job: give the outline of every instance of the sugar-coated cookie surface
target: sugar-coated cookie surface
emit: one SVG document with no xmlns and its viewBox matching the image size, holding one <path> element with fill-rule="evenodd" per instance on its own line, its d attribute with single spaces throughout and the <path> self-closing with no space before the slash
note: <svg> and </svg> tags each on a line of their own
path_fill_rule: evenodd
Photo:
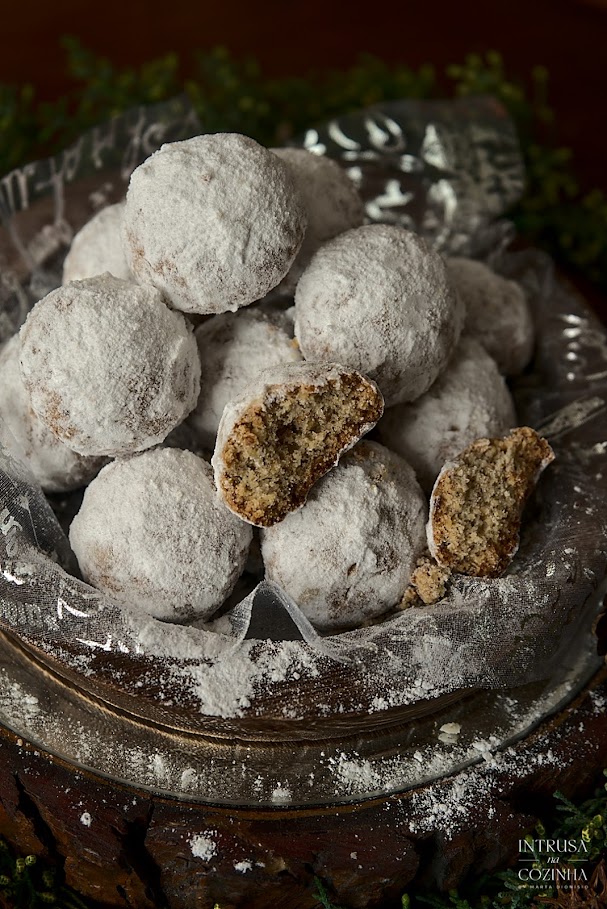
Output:
<svg viewBox="0 0 607 909">
<path fill-rule="evenodd" d="M 505 571 L 518 550 L 520 527 L 523 509 L 542 471 L 555 457 L 550 445 L 531 428 L 519 427 L 503 438 L 477 440 L 442 468 L 431 494 L 427 538 L 430 552 L 439 564 L 459 573 L 487 577 L 497 577 Z"/>
<path fill-rule="evenodd" d="M 302 363 L 283 364 L 264 371 L 239 399 L 226 405 L 221 421 L 212 462 L 218 490 L 228 508 L 253 525 L 268 527 L 280 521 L 290 512 L 302 506 L 312 485 L 336 463 L 341 455 L 373 427 L 383 412 L 383 399 L 375 383 L 354 370 L 334 364 Z"/>
<path fill-rule="evenodd" d="M 514 281 L 508 280 L 495 273 L 486 264 L 470 259 L 454 257 L 446 260 L 449 278 L 465 304 L 466 312 L 464 332 L 479 341 L 496 361 L 501 371 L 507 375 L 514 375 L 522 371 L 531 359 L 534 345 L 534 328 L 530 310 L 523 289 Z"/>
<path fill-rule="evenodd" d="M 444 261 L 420 237 L 400 227 L 385 225 L 368 225 L 345 232 L 320 248 L 301 277 L 295 295 L 295 332 L 305 359 L 338 362 L 359 370 L 377 382 L 388 406 L 416 399 L 429 388 L 444 368 L 459 338 L 463 321 L 463 308 L 447 279 Z"/>
<path fill-rule="evenodd" d="M 123 202 L 105 207 L 92 217 L 73 238 L 70 249 L 64 262 L 62 283 L 66 284 L 74 280 L 79 280 L 109 272 L 115 277 L 125 280 L 133 280 L 133 276 L 125 257 L 122 240 L 122 226 L 125 204 Z"/>
<path fill-rule="evenodd" d="M 334 161 L 324 155 L 318 155 L 301 148 L 273 148 L 273 152 L 285 162 L 289 168 L 303 200 L 308 219 L 308 225 L 302 246 L 289 272 L 281 284 L 281 289 L 293 293 L 298 280 L 313 255 L 323 243 L 345 231 L 363 225 L 364 207 L 357 189 L 345 171 Z"/>
<path fill-rule="evenodd" d="M 51 433 L 32 410 L 28 393 L 24 385 L 20 368 L 20 345 L 19 336 L 15 334 L 0 350 L 0 423 L 4 423 L 15 439 L 27 465 L 44 491 L 51 493 L 70 491 L 88 483 L 104 464 L 104 459 L 82 456 L 70 449 Z"/>
<path fill-rule="evenodd" d="M 297 603 L 312 623 L 321 630 L 336 631 L 357 625 L 384 612 L 399 602 L 407 586 L 412 569 L 425 544 L 426 500 L 410 466 L 400 457 L 377 443 L 362 441 L 343 457 L 337 466 L 315 485 L 304 507 L 273 527 L 262 531 L 262 553 L 268 578 L 279 584 Z"/>
<path fill-rule="evenodd" d="M 233 311 L 260 298 L 279 283 L 288 271 L 302 243 L 306 226 L 305 211 L 288 169 L 278 157 L 251 139 L 237 134 L 219 133 L 164 145 L 133 172 L 127 195 L 124 222 L 125 253 L 136 278 L 158 286 L 176 309 L 207 314 Z"/>
<path fill-rule="evenodd" d="M 203 322 L 195 331 L 201 362 L 201 390 L 196 407 L 188 419 L 203 445 L 213 448 L 224 407 L 228 402 L 238 399 L 256 379 L 264 369 L 287 362 L 299 362 L 302 358 L 297 346 L 288 332 L 280 324 L 287 321 L 285 317 L 272 318 L 256 308 L 215 316 Z"/>
<path fill-rule="evenodd" d="M 402 455 L 412 466 L 422 487 L 429 492 L 443 464 L 456 455 L 477 438 L 500 435 L 516 425 L 516 415 L 513 401 L 507 386 L 494 361 L 480 344 L 472 338 L 462 337 L 454 355 L 445 370 L 426 393 L 410 404 L 401 404 L 387 409 L 377 427 L 380 440 L 389 448 Z"/>
<path fill-rule="evenodd" d="M 181 314 L 170 311 L 155 288 L 124 281 L 105 275 L 71 283 L 51 292 L 33 308 L 21 330 L 21 370 L 35 413 L 60 440 L 81 454 L 117 456 L 148 448 L 162 441 L 174 427 L 180 423 L 195 405 L 199 391 L 200 366 L 196 344 L 191 328 Z"/>
<path fill-rule="evenodd" d="M 175 449 L 156 449 L 108 464 L 88 487 L 80 510 L 70 527 L 70 541 L 85 580 L 119 601 L 134 606 L 159 619 L 175 622 L 208 617 L 221 605 L 233 588 L 244 566 L 252 534 L 250 527 L 230 513 L 217 498 L 210 465 L 192 453 Z"/>
</svg>

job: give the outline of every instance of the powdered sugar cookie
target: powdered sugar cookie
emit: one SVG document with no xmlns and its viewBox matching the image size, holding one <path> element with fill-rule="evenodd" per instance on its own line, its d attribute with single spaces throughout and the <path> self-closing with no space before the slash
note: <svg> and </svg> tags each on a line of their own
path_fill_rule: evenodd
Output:
<svg viewBox="0 0 607 909">
<path fill-rule="evenodd" d="M 499 276 L 483 263 L 459 257 L 446 260 L 449 278 L 465 304 L 466 314 L 464 332 L 478 340 L 493 357 L 504 374 L 513 375 L 522 371 L 531 359 L 534 343 L 534 327 L 530 311 L 523 289 L 515 282 Z"/>
<path fill-rule="evenodd" d="M 70 249 L 64 262 L 62 283 L 66 284 L 73 280 L 79 280 L 109 272 L 115 277 L 125 280 L 133 280 L 133 276 L 125 258 L 122 242 L 122 223 L 125 204 L 123 202 L 105 207 L 92 217 L 73 238 Z"/>
<path fill-rule="evenodd" d="M 384 225 L 368 225 L 346 232 L 321 247 L 300 279 L 295 296 L 295 333 L 305 359 L 338 362 L 361 371 L 377 382 L 388 406 L 416 399 L 429 388 L 446 365 L 458 341 L 463 321 L 463 309 L 447 280 L 443 259 L 419 237 L 399 227 Z"/>
<path fill-rule="evenodd" d="M 302 243 L 306 225 L 305 211 L 287 167 L 279 158 L 250 138 L 236 134 L 218 133 L 164 145 L 133 172 L 127 194 L 125 217 L 125 254 L 136 277 L 159 288 L 175 308 L 185 311 L 211 314 L 235 310 L 260 298 L 279 283 L 288 271 Z"/>
<path fill-rule="evenodd" d="M 377 427 L 380 440 L 389 448 L 400 454 L 412 465 L 423 488 L 429 492 L 443 464 L 455 456 L 477 438 L 500 435 L 516 425 L 516 415 L 513 401 L 507 386 L 494 361 L 480 344 L 472 338 L 461 338 L 460 344 L 445 370 L 427 392 L 413 402 L 388 408 Z"/>
<path fill-rule="evenodd" d="M 88 483 L 105 463 L 103 458 L 85 457 L 71 450 L 50 432 L 32 410 L 28 394 L 23 383 L 20 367 L 20 345 L 19 336 L 15 335 L 0 350 L 0 418 L 18 443 L 18 451 L 22 452 L 27 465 L 44 491 L 52 493 L 70 491 Z"/>
<path fill-rule="evenodd" d="M 302 358 L 297 346 L 290 334 L 282 327 L 282 323 L 288 324 L 286 317 L 272 319 L 256 308 L 233 313 L 220 314 L 205 321 L 195 331 L 201 362 L 201 390 L 196 407 L 188 420 L 203 445 L 213 447 L 223 411 L 227 403 L 240 397 L 266 368 L 288 362 L 299 362 Z"/>
<path fill-rule="evenodd" d="M 281 283 L 281 289 L 288 293 L 293 293 L 300 276 L 314 254 L 323 243 L 345 231 L 363 225 L 364 207 L 358 191 L 345 171 L 334 161 L 324 155 L 318 155 L 304 149 L 294 148 L 273 148 L 273 152 L 289 167 L 306 209 L 308 221 L 305 237 L 299 252 L 289 272 Z"/>
<path fill-rule="evenodd" d="M 243 569 L 252 535 L 251 528 L 228 511 L 217 498 L 210 465 L 190 452 L 162 448 L 117 461 L 104 468 L 86 491 L 81 508 L 70 528 L 70 541 L 85 579 L 120 602 L 134 606 L 160 619 L 175 622 L 211 616 L 230 593 Z"/>
<path fill-rule="evenodd" d="M 199 390 L 200 365 L 195 339 L 183 316 L 168 309 L 156 288 L 123 281 L 107 274 L 66 285 L 51 292 L 34 307 L 21 331 L 21 369 L 34 411 L 56 437 L 80 454 L 117 456 L 148 448 L 162 441 L 185 417 L 195 405 Z"/>
<path fill-rule="evenodd" d="M 409 581 L 410 574 L 425 544 L 426 500 L 409 465 L 401 458 L 376 443 L 362 441 L 342 458 L 337 466 L 316 484 L 303 508 L 285 518 L 281 523 L 262 531 L 262 553 L 268 578 L 279 584 L 297 603 L 313 624 L 319 629 L 333 631 L 358 625 L 385 612 L 400 601 Z"/>
</svg>

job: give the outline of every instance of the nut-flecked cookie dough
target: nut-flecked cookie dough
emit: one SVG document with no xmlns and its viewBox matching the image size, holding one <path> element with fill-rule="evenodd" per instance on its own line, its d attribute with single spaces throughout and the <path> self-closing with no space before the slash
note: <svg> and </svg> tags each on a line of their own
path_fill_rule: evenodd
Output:
<svg viewBox="0 0 607 909">
<path fill-rule="evenodd" d="M 228 511 L 217 498 L 210 465 L 190 452 L 163 448 L 116 461 L 105 467 L 88 487 L 80 510 L 70 527 L 70 541 L 85 580 L 120 602 L 136 607 L 156 618 L 173 622 L 183 622 L 212 615 L 230 593 L 243 569 L 252 535 L 251 528 Z"/>
<path fill-rule="evenodd" d="M 287 293 L 293 293 L 300 276 L 314 254 L 323 243 L 345 231 L 363 225 L 364 207 L 357 189 L 345 171 L 334 161 L 324 155 L 318 155 L 301 148 L 272 148 L 273 152 L 281 158 L 289 167 L 306 209 L 308 220 L 308 225 L 302 246 L 289 272 L 279 287 Z"/>
<path fill-rule="evenodd" d="M 237 134 L 217 133 L 165 145 L 133 171 L 127 195 L 124 222 L 125 252 L 132 271 L 139 280 L 151 283 L 163 292 L 174 308 L 185 311 L 209 314 L 235 310 L 260 298 L 277 285 L 288 271 L 303 241 L 307 220 L 304 208 L 287 166 L 274 154 L 251 139 Z"/>
<path fill-rule="evenodd" d="M 85 457 L 71 450 L 50 432 L 32 410 L 29 397 L 22 379 L 19 360 L 20 356 L 20 345 L 19 336 L 15 334 L 0 350 L 0 420 L 12 434 L 27 465 L 43 490 L 50 493 L 66 492 L 83 486 L 93 478 L 105 462 L 104 458 Z"/>
<path fill-rule="evenodd" d="M 376 443 L 362 441 L 343 457 L 337 466 L 316 484 L 303 508 L 273 527 L 262 531 L 262 552 L 268 578 L 276 582 L 291 596 L 314 625 L 323 631 L 336 631 L 355 626 L 380 615 L 399 603 L 407 587 L 412 570 L 425 545 L 426 499 L 415 479 L 413 471 L 403 459 Z"/>
<path fill-rule="evenodd" d="M 385 225 L 368 225 L 343 233 L 320 248 L 301 277 L 295 295 L 295 333 L 305 359 L 338 362 L 364 373 L 377 382 L 388 406 L 416 399 L 430 387 L 446 365 L 458 341 L 463 321 L 463 306 L 448 282 L 444 262 L 420 237 L 400 227 Z"/>
<path fill-rule="evenodd" d="M 383 412 L 383 399 L 375 383 L 353 370 L 333 364 L 301 364 L 280 365 L 262 373 L 254 385 L 238 400 L 226 406 L 220 425 L 212 462 L 218 490 L 227 507 L 253 525 L 268 527 L 280 521 L 289 513 L 301 507 L 314 483 L 337 463 L 341 454 L 353 445 L 373 427 Z"/>
<path fill-rule="evenodd" d="M 33 308 L 21 330 L 21 371 L 35 413 L 53 434 L 72 449 L 84 455 L 118 456 L 148 448 L 162 441 L 194 407 L 199 393 L 200 364 L 194 336 L 184 317 L 168 309 L 156 288 L 123 281 L 107 274 L 66 285 L 51 292 Z"/>
<path fill-rule="evenodd" d="M 73 238 L 70 249 L 64 261 L 62 283 L 66 284 L 74 280 L 80 280 L 108 272 L 115 277 L 125 280 L 134 280 L 124 254 L 122 240 L 122 226 L 125 204 L 123 202 L 105 207 L 92 217 Z"/>
<path fill-rule="evenodd" d="M 439 564 L 462 574 L 486 577 L 497 577 L 505 571 L 518 550 L 521 519 L 524 506 L 534 488 L 540 473 L 555 457 L 550 445 L 531 428 L 521 426 L 502 439 L 480 439 L 474 442 L 453 461 L 444 466 L 432 491 L 427 536 L 430 553 Z"/>
<path fill-rule="evenodd" d="M 495 273 L 483 263 L 470 259 L 455 257 L 446 260 L 447 269 L 451 282 L 465 304 L 466 314 L 464 333 L 473 337 L 481 343 L 497 363 L 504 375 L 514 375 L 521 372 L 530 361 L 534 345 L 534 328 L 530 310 L 523 289 L 516 282 L 506 279 Z"/>
<path fill-rule="evenodd" d="M 513 401 L 507 386 L 494 361 L 480 344 L 471 338 L 463 337 L 455 353 L 445 370 L 427 392 L 412 403 L 398 405 L 387 409 L 376 429 L 382 443 L 403 456 L 412 466 L 422 487 L 429 492 L 443 464 L 455 456 L 474 440 L 483 437 L 501 435 L 516 425 L 516 415 Z"/>
</svg>

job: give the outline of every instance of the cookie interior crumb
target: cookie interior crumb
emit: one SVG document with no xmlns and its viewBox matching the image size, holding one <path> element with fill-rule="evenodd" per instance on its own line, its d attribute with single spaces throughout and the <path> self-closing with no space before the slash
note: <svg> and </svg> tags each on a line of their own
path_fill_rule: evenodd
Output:
<svg viewBox="0 0 607 909">
<path fill-rule="evenodd" d="M 449 568 L 438 564 L 431 558 L 424 556 L 418 560 L 416 567 L 411 576 L 411 585 L 415 590 L 423 605 L 433 605 L 445 596 L 451 572 Z"/>
<path fill-rule="evenodd" d="M 413 607 L 421 607 L 427 605 L 433 605 L 440 601 L 447 593 L 447 588 L 451 575 L 451 570 L 447 567 L 439 565 L 433 558 L 426 554 L 419 557 L 410 578 L 410 582 L 400 602 L 396 608 L 401 611 Z"/>
<path fill-rule="evenodd" d="M 222 492 L 230 506 L 247 521 L 262 526 L 271 526 L 304 503 L 311 486 L 334 465 L 340 453 L 358 439 L 367 426 L 374 424 L 380 418 L 383 407 L 381 396 L 374 386 L 358 375 L 346 374 L 337 379 L 330 379 L 322 385 L 302 384 L 251 404 L 235 424 L 222 453 L 225 468 L 221 481 Z"/>
<path fill-rule="evenodd" d="M 531 493 L 540 472 L 554 457 L 549 444 L 530 428 L 522 426 L 503 439 L 479 439 L 463 451 L 453 463 L 443 470 L 433 490 L 431 512 L 431 551 L 440 564 L 467 575 L 497 577 L 506 569 L 518 547 L 520 521 L 524 504 Z"/>
<path fill-rule="evenodd" d="M 403 611 L 412 607 L 419 607 L 424 605 L 415 588 L 410 584 L 406 589 L 400 602 L 395 607 L 397 611 Z"/>
</svg>

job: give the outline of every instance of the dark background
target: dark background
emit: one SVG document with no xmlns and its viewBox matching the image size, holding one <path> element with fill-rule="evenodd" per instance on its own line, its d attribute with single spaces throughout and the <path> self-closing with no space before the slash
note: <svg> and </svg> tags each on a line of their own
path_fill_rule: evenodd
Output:
<svg viewBox="0 0 607 909">
<path fill-rule="evenodd" d="M 64 34 L 76 35 L 89 49 L 109 57 L 117 66 L 136 65 L 173 50 L 181 57 L 184 77 L 189 73 L 193 51 L 222 44 L 238 57 L 250 54 L 257 58 L 265 75 L 306 75 L 310 70 L 353 65 L 361 51 L 371 52 L 389 62 L 399 62 L 415 67 L 431 61 L 439 74 L 449 63 L 461 63 L 469 52 L 501 51 L 508 76 L 528 80 L 533 66 L 541 63 L 549 70 L 549 100 L 557 115 L 556 140 L 574 149 L 577 174 L 583 187 L 607 189 L 607 0 L 451 0 L 350 3 L 315 0 L 294 3 L 266 0 L 259 3 L 229 1 L 210 4 L 181 0 L 101 0 L 94 4 L 83 0 L 53 0 L 47 3 L 18 3 L 13 0 L 2 0 L 2 52 L 0 56 L 0 83 L 34 83 L 39 98 L 55 99 L 69 88 L 60 40 Z"/>
</svg>

